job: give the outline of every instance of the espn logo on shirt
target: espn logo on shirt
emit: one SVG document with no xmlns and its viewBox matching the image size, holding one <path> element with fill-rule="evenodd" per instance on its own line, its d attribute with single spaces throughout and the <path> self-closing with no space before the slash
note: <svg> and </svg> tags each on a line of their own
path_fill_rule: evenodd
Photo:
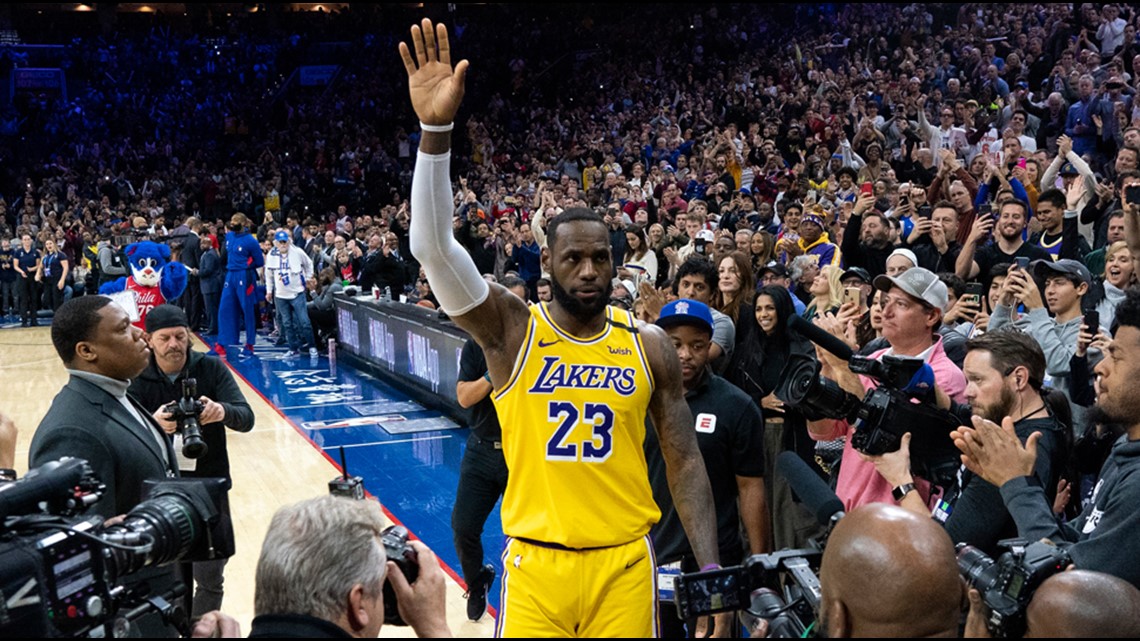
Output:
<svg viewBox="0 0 1140 641">
<path fill-rule="evenodd" d="M 695 428 L 697 432 L 704 433 L 712 433 L 715 431 L 716 421 L 717 420 L 715 415 L 705 413 L 697 414 L 695 421 Z"/>
</svg>

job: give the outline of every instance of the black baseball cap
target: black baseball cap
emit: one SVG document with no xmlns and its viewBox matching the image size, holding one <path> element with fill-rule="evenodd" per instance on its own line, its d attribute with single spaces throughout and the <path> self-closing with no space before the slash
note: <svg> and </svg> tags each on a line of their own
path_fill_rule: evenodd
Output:
<svg viewBox="0 0 1140 641">
<path fill-rule="evenodd" d="M 851 277 L 858 278 L 867 284 L 872 284 L 873 280 L 868 271 L 862 267 L 856 266 L 852 266 L 842 273 L 840 280 L 841 283 Z"/>
</svg>

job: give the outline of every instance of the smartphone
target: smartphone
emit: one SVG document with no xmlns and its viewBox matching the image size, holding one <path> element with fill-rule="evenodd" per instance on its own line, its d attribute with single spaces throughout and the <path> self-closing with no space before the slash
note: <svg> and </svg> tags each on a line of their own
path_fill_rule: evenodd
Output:
<svg viewBox="0 0 1140 641">
<path fill-rule="evenodd" d="M 1140 185 L 1131 185 L 1124 188 L 1126 202 L 1133 205 L 1140 204 Z"/>
<path fill-rule="evenodd" d="M 1015 262 L 1018 268 L 1025 271 L 1028 267 L 1030 260 L 1028 257 L 1016 257 Z"/>
<path fill-rule="evenodd" d="M 870 182 L 864 182 L 860 187 L 860 191 L 861 195 L 873 195 L 873 184 Z"/>
<path fill-rule="evenodd" d="M 1090 332 L 1094 335 L 1100 331 L 1099 318 L 1099 312 L 1095 310 L 1084 313 L 1084 324 L 1088 327 Z"/>
<path fill-rule="evenodd" d="M 1027 160 L 1023 157 L 1024 158 L 1019 158 L 1016 164 L 1016 166 L 1020 168 L 1025 169 L 1027 164 Z"/>
<path fill-rule="evenodd" d="M 977 208 L 977 218 L 983 218 L 992 215 L 992 206 L 988 203 L 984 203 Z"/>
<path fill-rule="evenodd" d="M 975 300 L 980 302 L 983 295 L 983 288 L 982 283 L 972 282 L 967 284 L 965 289 L 964 296 L 972 296 Z"/>
<path fill-rule="evenodd" d="M 918 208 L 917 213 L 918 218 L 930 219 L 932 216 L 932 207 L 928 204 L 924 204 Z"/>
<path fill-rule="evenodd" d="M 858 287 L 845 287 L 842 303 L 845 304 L 852 303 L 861 308 L 862 306 L 862 289 Z"/>
</svg>

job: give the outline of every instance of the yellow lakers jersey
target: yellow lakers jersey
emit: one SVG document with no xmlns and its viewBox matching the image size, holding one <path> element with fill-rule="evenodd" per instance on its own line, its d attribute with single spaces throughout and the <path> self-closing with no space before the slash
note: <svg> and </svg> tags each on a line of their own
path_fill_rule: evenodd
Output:
<svg viewBox="0 0 1140 641">
<path fill-rule="evenodd" d="M 645 535 L 660 516 L 649 486 L 643 444 L 648 404 L 653 391 L 653 378 L 631 313 L 609 306 L 606 311 L 608 322 L 600 334 L 580 339 L 557 327 L 544 303 L 532 306 L 527 334 L 507 384 L 492 396 L 502 428 L 503 453 L 510 472 L 501 510 L 504 534 L 575 548 L 603 547 L 623 544 Z"/>
</svg>

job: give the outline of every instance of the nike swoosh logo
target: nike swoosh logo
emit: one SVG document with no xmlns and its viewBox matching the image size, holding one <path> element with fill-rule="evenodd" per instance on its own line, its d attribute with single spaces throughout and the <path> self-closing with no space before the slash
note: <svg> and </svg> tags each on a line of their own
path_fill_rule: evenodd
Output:
<svg viewBox="0 0 1140 641">
<path fill-rule="evenodd" d="M 632 562 L 628 563 L 625 565 L 625 569 L 629 569 L 636 565 L 642 560 L 646 557 L 644 556 L 639 557 L 639 558 Z"/>
<path fill-rule="evenodd" d="M 560 342 L 561 342 L 561 339 L 556 339 L 546 344 L 541 338 L 538 343 L 539 348 L 543 348 L 548 347 Z"/>
</svg>

